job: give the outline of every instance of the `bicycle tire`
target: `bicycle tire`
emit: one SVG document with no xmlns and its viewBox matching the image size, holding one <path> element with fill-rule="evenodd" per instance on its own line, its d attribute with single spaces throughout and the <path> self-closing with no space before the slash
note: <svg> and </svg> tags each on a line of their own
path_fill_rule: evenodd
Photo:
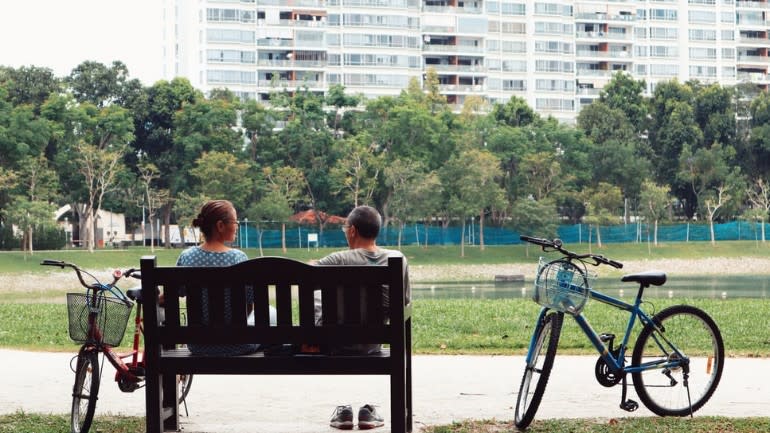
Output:
<svg viewBox="0 0 770 433">
<path fill-rule="evenodd" d="M 98 356 L 97 352 L 87 351 L 83 351 L 78 356 L 74 387 L 73 385 L 71 416 L 70 423 L 71 433 L 87 433 L 91 426 L 95 412 L 100 383 Z"/>
<path fill-rule="evenodd" d="M 178 376 L 179 394 L 179 404 L 183 403 L 189 393 L 193 377 L 193 374 L 182 374 Z"/>
<path fill-rule="evenodd" d="M 520 430 L 526 429 L 533 420 L 541 402 L 554 362 L 563 321 L 564 313 L 554 312 L 546 315 L 536 329 L 534 352 L 532 359 L 525 367 L 517 398 L 515 413 L 515 426 Z M 533 376 L 539 372 L 534 389 L 531 393 Z M 545 346 L 545 355 L 542 351 Z"/>
<path fill-rule="evenodd" d="M 655 368 L 632 374 L 635 389 L 642 403 L 651 411 L 660 416 L 689 416 L 703 406 L 712 396 L 720 381 L 724 365 L 724 343 L 718 327 L 711 317 L 704 311 L 692 306 L 678 305 L 662 310 L 652 318 L 652 323 L 643 328 L 635 345 L 632 358 L 632 365 L 637 366 L 645 362 L 669 360 L 675 357 L 671 344 L 689 358 L 689 363 L 682 367 L 671 369 Z"/>
</svg>

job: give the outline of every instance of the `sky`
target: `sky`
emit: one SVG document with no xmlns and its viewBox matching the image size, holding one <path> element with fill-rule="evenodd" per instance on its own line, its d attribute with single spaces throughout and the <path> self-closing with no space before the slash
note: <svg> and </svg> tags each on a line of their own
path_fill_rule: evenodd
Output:
<svg viewBox="0 0 770 433">
<path fill-rule="evenodd" d="M 0 0 L 0 65 L 16 67 L 33 65 L 52 69 L 55 75 L 60 77 L 68 75 L 74 67 L 86 60 L 98 61 L 108 66 L 116 59 L 126 64 L 131 78 L 139 78 L 147 87 L 162 78 L 162 0 Z"/>
</svg>

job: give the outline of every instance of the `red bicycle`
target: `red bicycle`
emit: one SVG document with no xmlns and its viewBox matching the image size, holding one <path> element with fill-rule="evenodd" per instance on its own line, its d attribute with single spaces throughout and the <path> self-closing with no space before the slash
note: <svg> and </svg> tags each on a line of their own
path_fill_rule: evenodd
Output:
<svg viewBox="0 0 770 433">
<path fill-rule="evenodd" d="M 122 392 L 133 392 L 143 386 L 145 373 L 143 352 L 140 348 L 140 342 L 143 331 L 141 300 L 141 289 L 126 290 L 125 295 L 116 284 L 122 278 L 131 278 L 142 279 L 137 269 L 119 270 L 112 271 L 112 283 L 104 284 L 91 274 L 72 263 L 54 260 L 45 260 L 40 264 L 46 266 L 69 267 L 75 271 L 82 286 L 86 289 L 86 293 L 67 293 L 67 301 L 69 332 L 70 338 L 77 343 L 82 343 L 77 356 L 72 359 L 77 360 L 74 368 L 75 380 L 73 389 L 70 427 L 72 433 L 87 433 L 93 421 L 102 373 L 99 367 L 99 354 L 102 354 L 102 368 L 105 357 L 116 370 L 115 380 Z M 121 344 L 133 306 L 132 300 L 136 302 L 135 325 L 132 350 L 127 353 L 118 353 L 113 349 Z M 192 382 L 192 375 L 182 375 L 178 377 L 180 403 L 184 403 Z M 89 284 L 84 280 L 83 275 L 90 277 L 94 282 Z"/>
</svg>

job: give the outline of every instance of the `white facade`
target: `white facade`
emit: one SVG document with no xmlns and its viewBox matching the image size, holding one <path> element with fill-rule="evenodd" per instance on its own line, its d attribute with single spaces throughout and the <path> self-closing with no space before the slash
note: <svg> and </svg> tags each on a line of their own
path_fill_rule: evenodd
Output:
<svg viewBox="0 0 770 433">
<path fill-rule="evenodd" d="M 184 76 L 204 92 L 225 86 L 242 97 L 267 101 L 270 91 L 306 86 L 312 91 L 324 92 L 331 85 L 341 83 L 349 93 L 359 93 L 369 98 L 399 94 L 413 76 L 421 80 L 430 66 L 439 73 L 442 94 L 459 107 L 468 95 L 479 95 L 493 102 L 506 102 L 512 95 L 522 97 L 539 113 L 572 123 L 581 107 L 593 101 L 614 72 L 621 70 L 646 81 L 648 95 L 659 81 L 694 79 L 728 85 L 749 81 L 764 87 L 768 86 L 770 5 L 767 1 L 703 0 L 608 1 L 458 0 L 165 0 L 165 78 Z"/>
</svg>

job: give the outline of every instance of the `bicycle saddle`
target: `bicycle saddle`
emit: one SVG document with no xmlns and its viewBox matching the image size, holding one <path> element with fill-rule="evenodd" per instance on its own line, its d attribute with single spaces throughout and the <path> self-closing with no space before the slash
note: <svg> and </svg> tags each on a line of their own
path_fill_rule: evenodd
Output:
<svg viewBox="0 0 770 433">
<path fill-rule="evenodd" d="M 138 302 L 141 302 L 142 298 L 141 297 L 141 288 L 137 288 L 139 289 L 131 289 L 126 291 L 125 293 L 129 298 Z"/>
<path fill-rule="evenodd" d="M 648 287 L 651 285 L 660 286 L 665 283 L 667 278 L 665 273 L 661 271 L 646 271 L 646 272 L 624 275 L 621 279 L 622 282 L 636 282 L 640 283 L 643 287 Z"/>
</svg>

